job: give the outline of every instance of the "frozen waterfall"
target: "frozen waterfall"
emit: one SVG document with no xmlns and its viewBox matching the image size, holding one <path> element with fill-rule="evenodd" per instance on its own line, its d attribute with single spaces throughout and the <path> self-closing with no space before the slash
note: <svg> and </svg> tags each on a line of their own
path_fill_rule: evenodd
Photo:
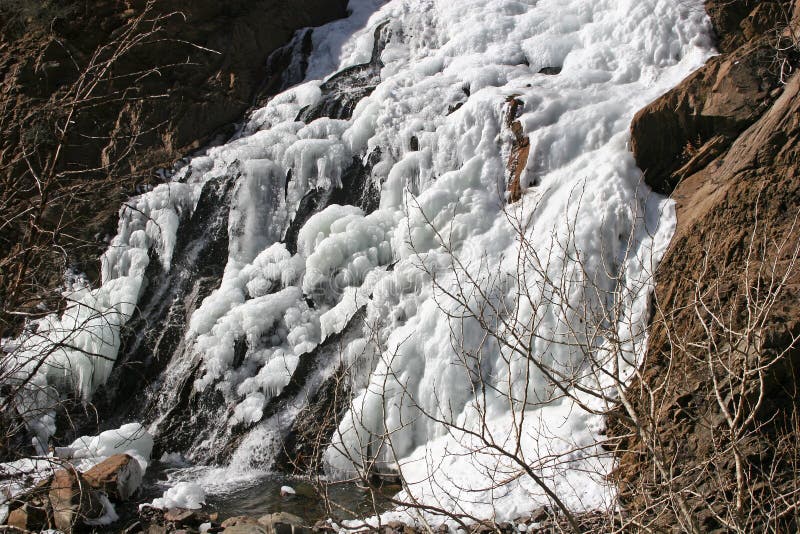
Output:
<svg viewBox="0 0 800 534">
<path fill-rule="evenodd" d="M 286 438 L 326 387 L 339 394 L 338 420 L 328 422 L 322 466 L 330 478 L 398 469 L 406 483 L 400 497 L 481 517 L 511 518 L 552 499 L 530 474 L 535 473 L 572 510 L 610 506 L 614 496 L 604 480 L 613 460 L 598 444 L 615 385 L 628 379 L 643 348 L 653 270 L 675 227 L 671 202 L 648 191 L 626 145 L 634 112 L 682 80 L 714 53 L 701 0 L 352 0 L 350 17 L 316 29 L 304 81 L 283 91 L 249 116 L 234 139 L 187 159 L 167 182 L 130 201 L 121 213 L 119 230 L 103 260 L 103 286 L 78 288 L 64 316 L 45 318 L 17 352 L 21 369 L 43 341 L 64 341 L 40 373 L 40 383 L 78 388 L 87 399 L 112 376 L 113 359 L 135 359 L 150 367 L 143 413 L 163 453 L 178 450 L 195 461 L 222 464 L 229 477 L 272 468 Z M 142 327 L 125 336 L 120 329 L 135 322 Z M 524 192 L 519 200 L 508 192 L 512 186 Z M 514 458 L 497 454 L 496 449 L 514 451 Z"/>
</svg>

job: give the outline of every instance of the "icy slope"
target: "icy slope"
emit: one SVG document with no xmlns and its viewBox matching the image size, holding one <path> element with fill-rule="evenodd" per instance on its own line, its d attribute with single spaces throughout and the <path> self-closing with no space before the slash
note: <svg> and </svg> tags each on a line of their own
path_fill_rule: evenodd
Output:
<svg viewBox="0 0 800 534">
<path fill-rule="evenodd" d="M 383 467 L 398 466 L 410 484 L 405 493 L 452 510 L 467 505 L 471 513 L 488 517 L 493 502 L 505 518 L 551 499 L 519 466 L 490 454 L 467 454 L 489 441 L 516 451 L 571 508 L 603 506 L 610 499 L 602 480 L 611 462 L 596 446 L 604 401 L 583 390 L 612 394 L 603 366 L 623 380 L 640 349 L 652 268 L 672 235 L 672 205 L 648 192 L 627 148 L 627 128 L 635 112 L 704 62 L 712 51 L 701 1 L 674 0 L 614 1 L 410 0 L 352 2 L 353 17 L 316 30 L 308 78 L 341 71 L 327 80 L 315 79 L 283 92 L 251 117 L 237 138 L 192 160 L 167 184 L 137 200 L 140 210 L 123 214 L 119 235 L 104 260 L 104 286 L 80 298 L 98 308 L 118 310 L 116 319 L 101 329 L 90 325 L 94 351 L 114 359 L 119 333 L 141 289 L 151 247 L 167 271 L 181 222 L 213 180 L 234 179 L 228 223 L 228 257 L 219 286 L 191 316 L 185 340 L 189 350 L 177 354 L 164 374 L 164 381 L 192 378 L 195 395 L 219 394 L 226 408 L 215 417 L 217 426 L 188 452 L 198 459 L 223 446 L 233 447 L 231 470 L 268 466 L 288 425 L 302 406 L 290 403 L 278 414 L 271 408 L 304 358 L 366 306 L 366 320 L 337 357 L 314 368 L 315 385 L 343 362 L 350 364 L 353 399 L 323 458 L 332 476 L 367 470 L 373 458 Z M 71 377 L 87 396 L 107 373 L 108 361 L 67 351 L 56 355 L 60 375 Z M 507 200 L 514 120 L 529 141 L 529 155 L 520 181 L 526 195 L 516 204 Z M 57 335 L 61 322 L 41 327 L 38 336 Z M 159 221 L 158 231 L 136 218 L 145 213 Z M 81 315 L 77 306 L 64 315 L 70 320 Z M 559 389 L 548 369 L 562 378 Z M 491 482 L 508 478 L 500 489 Z"/>
</svg>

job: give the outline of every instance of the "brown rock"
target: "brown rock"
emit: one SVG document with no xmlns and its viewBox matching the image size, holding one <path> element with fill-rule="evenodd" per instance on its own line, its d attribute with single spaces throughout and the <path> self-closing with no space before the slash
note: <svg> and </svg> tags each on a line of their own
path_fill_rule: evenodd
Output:
<svg viewBox="0 0 800 534">
<path fill-rule="evenodd" d="M 181 522 L 186 520 L 194 515 L 193 511 L 188 509 L 178 508 L 171 508 L 164 513 L 164 520 L 171 522 Z"/>
<path fill-rule="evenodd" d="M 285 512 L 279 512 L 275 513 L 267 514 L 258 518 L 258 523 L 265 525 L 269 525 L 277 523 L 283 523 L 295 525 L 301 525 L 304 523 L 303 519 L 293 514 Z"/>
<path fill-rule="evenodd" d="M 231 527 L 239 525 L 261 525 L 258 519 L 248 516 L 241 515 L 239 516 L 235 516 L 227 519 L 222 522 L 221 525 L 224 529 L 225 528 Z"/>
<path fill-rule="evenodd" d="M 143 474 L 140 463 L 128 454 L 118 454 L 112 456 L 88 470 L 83 475 L 87 482 L 94 488 L 105 492 L 112 500 L 125 501 L 135 493 L 141 483 Z"/>
<path fill-rule="evenodd" d="M 774 48 L 767 43 L 750 43 L 729 55 L 714 58 L 672 90 L 637 113 L 631 125 L 631 147 L 638 166 L 645 172 L 645 182 L 657 192 L 668 195 L 685 175 L 677 172 L 713 139 L 714 157 L 725 150 L 738 135 L 757 120 L 774 99 L 771 95 L 779 82 L 776 72 L 768 67 L 774 55 Z"/>
<path fill-rule="evenodd" d="M 764 370 L 756 390 L 741 388 L 739 398 L 759 407 L 753 429 L 737 444 L 752 473 L 743 513 L 752 521 L 752 532 L 766 529 L 766 512 L 757 505 L 762 488 L 794 487 L 796 472 L 785 459 L 779 440 L 797 443 L 797 429 L 789 424 L 797 407 L 797 385 L 800 381 L 800 323 L 800 271 L 789 271 L 800 235 L 796 217 L 800 214 L 800 75 L 794 62 L 794 74 L 776 87 L 775 70 L 760 81 L 758 71 L 769 67 L 776 52 L 767 39 L 776 32 L 769 19 L 773 2 L 719 1 L 711 19 L 736 35 L 720 35 L 724 53 L 640 113 L 632 128 L 637 159 L 646 167 L 648 184 L 671 195 L 676 204 L 677 225 L 674 237 L 658 269 L 653 320 L 641 379 L 646 387 L 636 382 L 628 388 L 636 408 L 647 411 L 655 401 L 657 436 L 676 476 L 669 484 L 683 489 L 698 531 L 711 532 L 726 528 L 716 516 L 728 512 L 729 496 L 724 493 L 735 485 L 735 463 L 730 449 L 718 445 L 725 440 L 726 419 L 719 408 L 712 384 L 731 369 L 760 355 L 781 354 L 781 358 Z M 695 309 L 698 297 L 733 330 L 740 329 L 747 316 L 745 288 L 754 287 L 761 268 L 769 274 L 760 283 L 768 286 L 771 274 L 787 282 L 757 330 L 758 342 L 737 353 L 727 364 L 709 365 L 705 360 L 707 349 L 713 358 L 724 357 L 724 344 L 712 346 Z M 616 480 L 627 512 L 647 514 L 664 490 L 655 476 L 653 458 L 635 432 L 610 418 L 611 435 L 622 436 Z M 666 532 L 678 523 L 674 509 L 654 511 L 652 529 Z M 771 458 L 768 478 L 761 474 L 758 458 Z M 795 527 L 788 522 L 768 527 L 778 531 L 793 531 Z M 659 390 L 659 399 L 648 399 L 639 392 Z M 660 122 L 661 138 L 653 137 Z M 723 396 L 734 395 L 723 386 Z M 728 14 L 738 22 L 723 20 Z M 800 2 L 793 1 L 796 13 Z"/>
<path fill-rule="evenodd" d="M 233 123 L 241 119 L 259 94 L 274 94 L 276 87 L 264 87 L 269 55 L 289 42 L 297 29 L 320 25 L 346 15 L 347 0 L 160 0 L 154 3 L 143 0 L 94 0 L 90 2 L 57 2 L 58 6 L 74 7 L 69 16 L 47 21 L 44 25 L 23 21 L 20 31 L 12 31 L 3 19 L 0 35 L 0 106 L 4 126 L 0 152 L 6 155 L 20 151 L 27 136 L 40 128 L 52 130 L 72 86 L 95 53 L 103 56 L 102 47 L 128 30 L 147 4 L 154 4 L 146 19 L 162 30 L 122 53 L 113 66 L 114 75 L 98 84 L 89 101 L 71 120 L 67 140 L 59 154 L 59 169 L 75 171 L 53 197 L 43 231 L 56 231 L 58 244 L 70 258 L 65 260 L 95 280 L 99 275 L 98 256 L 107 246 L 102 237 L 114 233 L 119 205 L 142 185 L 160 182 L 157 171 L 170 166 L 189 151 L 233 132 Z M 24 224 L 16 221 L 0 229 L 0 259 L 5 259 L 24 233 Z M 63 269 L 48 262 L 37 262 L 36 285 L 59 287 Z M 21 180 L 19 187 L 24 191 L 29 186 L 26 167 L 5 157 L 3 173 Z M 275 64 L 272 75 L 280 79 L 284 69 Z M 48 155 L 44 148 L 39 155 L 44 160 Z M 0 321 L 1 336 L 6 325 Z M 127 141 L 135 138 L 135 148 Z"/>
<path fill-rule="evenodd" d="M 41 481 L 33 488 L 23 495 L 17 497 L 9 503 L 9 515 L 7 519 L 7 524 L 19 529 L 35 531 L 41 530 L 49 528 L 52 522 L 51 511 L 49 504 L 48 494 L 49 488 L 52 478 L 52 476 Z"/>
<path fill-rule="evenodd" d="M 16 528 L 22 531 L 38 531 L 47 528 L 49 523 L 48 510 L 40 503 L 36 504 L 32 503 L 24 503 L 20 506 L 10 511 L 6 522 L 8 526 Z"/>
<path fill-rule="evenodd" d="M 104 508 L 97 494 L 80 474 L 72 470 L 61 469 L 55 472 L 48 493 L 49 504 L 52 509 L 54 527 L 65 533 L 70 533 L 78 522 L 88 519 L 95 519 L 101 517 L 104 512 Z"/>
<path fill-rule="evenodd" d="M 530 149 L 530 142 L 529 137 L 524 135 L 521 123 L 516 119 L 524 102 L 513 96 L 507 99 L 508 108 L 506 118 L 506 125 L 510 130 L 513 136 L 512 145 L 507 164 L 507 168 L 509 173 L 508 188 L 508 201 L 512 203 L 518 201 L 521 197 L 527 184 L 522 184 L 521 181 L 522 174 L 526 168 L 529 157 Z"/>
<path fill-rule="evenodd" d="M 314 531 L 310 527 L 303 526 L 303 519 L 295 515 L 285 512 L 278 512 L 262 516 L 258 519 L 258 523 L 267 529 L 268 534 L 309 534 Z"/>
</svg>

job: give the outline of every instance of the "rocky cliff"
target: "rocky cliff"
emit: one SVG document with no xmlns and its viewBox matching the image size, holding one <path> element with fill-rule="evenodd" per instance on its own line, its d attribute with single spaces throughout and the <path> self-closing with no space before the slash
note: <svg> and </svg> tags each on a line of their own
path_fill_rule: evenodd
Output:
<svg viewBox="0 0 800 534">
<path fill-rule="evenodd" d="M 627 392 L 639 418 L 622 417 L 621 465 L 617 473 L 630 513 L 639 514 L 643 523 L 662 530 L 676 523 L 690 531 L 730 530 L 741 527 L 759 531 L 795 528 L 796 514 L 785 502 L 796 502 L 798 385 L 800 320 L 800 272 L 797 265 L 800 205 L 800 77 L 798 73 L 799 2 L 710 1 L 705 3 L 718 37 L 718 55 L 674 89 L 639 112 L 631 126 L 633 151 L 650 187 L 669 196 L 676 202 L 677 230 L 658 271 L 649 349 L 640 375 Z"/>
<path fill-rule="evenodd" d="M 59 305 L 47 300 L 48 289 L 61 284 L 65 267 L 86 273 L 93 283 L 99 275 L 97 259 L 107 245 L 106 237 L 114 236 L 119 205 L 143 187 L 163 180 L 157 169 L 169 168 L 176 160 L 216 139 L 228 139 L 254 100 L 279 88 L 289 54 L 272 56 L 277 79 L 269 78 L 266 64 L 272 53 L 289 42 L 296 30 L 327 22 L 345 15 L 347 0 L 236 0 L 227 2 L 168 0 L 33 2 L 5 0 L 0 4 L 0 72 L 3 81 L 0 96 L 0 119 L 4 133 L 0 142 L 0 219 L 0 299 L 4 304 L 0 318 L 0 333 L 18 323 L 17 319 Z M 308 49 L 310 34 L 295 44 Z"/>
</svg>

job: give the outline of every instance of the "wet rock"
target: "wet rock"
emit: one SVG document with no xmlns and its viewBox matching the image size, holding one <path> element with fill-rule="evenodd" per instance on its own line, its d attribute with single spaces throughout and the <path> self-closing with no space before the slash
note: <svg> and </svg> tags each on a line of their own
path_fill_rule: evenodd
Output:
<svg viewBox="0 0 800 534">
<path fill-rule="evenodd" d="M 314 388 L 315 393 L 309 397 L 304 395 L 302 402 L 306 405 L 295 418 L 284 440 L 282 449 L 275 461 L 276 467 L 290 473 L 305 472 L 315 469 L 321 465 L 321 456 L 325 448 L 322 444 L 328 444 L 337 427 L 338 418 L 346 407 L 348 381 L 341 379 L 345 368 L 341 367 L 328 378 Z M 270 402 L 265 413 L 270 417 L 279 414 L 288 402 L 294 402 L 303 387 L 314 375 L 314 370 L 333 355 L 338 354 L 339 348 L 361 334 L 365 311 L 362 307 L 350 320 L 341 333 L 329 336 L 324 342 L 310 352 L 303 354 L 290 382 L 278 397 Z"/>
<path fill-rule="evenodd" d="M 380 56 L 389 40 L 392 34 L 390 23 L 385 23 L 378 26 L 374 33 L 374 41 L 372 55 L 370 61 L 366 63 L 349 67 L 333 75 L 320 86 L 322 95 L 318 102 L 301 110 L 296 120 L 308 123 L 322 117 L 347 120 L 351 118 L 354 110 L 359 101 L 368 96 L 374 91 L 380 81 L 380 73 L 383 66 Z"/>
<path fill-rule="evenodd" d="M 522 125 L 517 119 L 524 102 L 513 96 L 507 99 L 506 126 L 511 132 L 513 136 L 511 150 L 507 164 L 507 169 L 509 174 L 508 185 L 508 201 L 511 203 L 518 201 L 521 197 L 527 184 L 521 182 L 522 176 L 527 164 L 530 152 L 530 141 L 528 136 L 524 135 Z"/>
<path fill-rule="evenodd" d="M 163 513 L 163 522 L 172 524 L 176 527 L 198 527 L 204 523 L 210 523 L 216 520 L 218 516 L 217 512 L 211 513 L 207 513 L 206 511 L 197 509 L 172 508 Z"/>
<path fill-rule="evenodd" d="M 304 525 L 304 520 L 296 515 L 284 512 L 278 512 L 262 516 L 258 519 L 258 523 L 265 527 L 268 534 L 311 534 L 315 530 Z"/>
<path fill-rule="evenodd" d="M 332 526 L 330 521 L 324 519 L 316 522 L 312 528 L 313 532 L 322 533 L 330 533 L 338 531 Z"/>
<path fill-rule="evenodd" d="M 190 520 L 195 514 L 193 510 L 186 509 L 180 508 L 171 508 L 164 513 L 164 521 L 182 524 Z"/>
<path fill-rule="evenodd" d="M 93 488 L 105 492 L 111 500 L 126 501 L 136 492 L 142 481 L 143 473 L 141 466 L 136 459 L 126 454 L 118 454 L 112 456 L 88 470 L 84 474 L 85 479 Z"/>
<path fill-rule="evenodd" d="M 259 521 L 254 518 L 246 516 L 238 516 L 225 520 L 222 524 L 224 534 L 271 534 L 267 527 L 260 524 Z"/>
<path fill-rule="evenodd" d="M 550 67 L 545 67 L 539 70 L 538 72 L 539 74 L 550 75 L 556 75 L 560 74 L 562 70 L 562 66 L 548 66 Z"/>
<path fill-rule="evenodd" d="M 396 465 L 391 465 L 384 463 L 379 465 L 375 465 L 370 473 L 370 477 L 373 483 L 380 485 L 400 485 L 402 482 L 401 474 Z"/>
<path fill-rule="evenodd" d="M 211 394 L 200 396 L 193 395 L 193 384 L 199 364 L 190 369 L 180 382 L 164 389 L 158 379 L 159 375 L 174 358 L 191 357 L 192 346 L 182 334 L 188 317 L 217 286 L 227 260 L 229 240 L 228 225 L 231 200 L 239 172 L 231 172 L 229 176 L 211 180 L 204 185 L 196 208 L 189 219 L 182 222 L 173 257 L 173 266 L 169 273 L 146 273 L 150 283 L 139 301 L 139 312 L 129 323 L 115 367 L 105 388 L 107 395 L 102 412 L 109 414 L 122 412 L 134 417 L 142 413 L 161 414 L 154 452 L 155 457 L 166 451 L 186 451 L 191 444 L 204 441 L 218 419 L 221 395 Z M 126 406 L 120 407 L 125 399 L 130 399 Z M 151 261 L 149 265 L 158 266 L 160 262 Z M 142 395 L 143 381 L 147 385 Z M 145 372 L 131 372 L 132 368 Z"/>
<path fill-rule="evenodd" d="M 278 512 L 276 513 L 267 514 L 258 518 L 258 523 L 266 526 L 281 523 L 300 526 L 304 523 L 303 519 L 293 514 L 285 512 Z"/>
<path fill-rule="evenodd" d="M 226 529 L 232 527 L 236 526 L 253 525 L 260 525 L 259 520 L 253 517 L 242 515 L 228 518 L 221 523 L 221 526 Z"/>
</svg>

